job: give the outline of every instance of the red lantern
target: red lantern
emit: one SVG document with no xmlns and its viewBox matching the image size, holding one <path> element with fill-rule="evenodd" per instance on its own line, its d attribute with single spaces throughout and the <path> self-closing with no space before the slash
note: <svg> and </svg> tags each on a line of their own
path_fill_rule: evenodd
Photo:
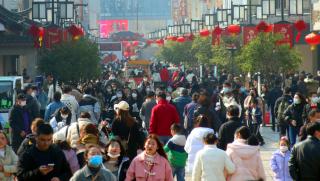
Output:
<svg viewBox="0 0 320 181">
<path fill-rule="evenodd" d="M 238 25 L 236 25 L 232 24 L 233 25 L 229 25 L 227 28 L 228 32 L 232 34 L 233 35 L 238 35 L 241 31 L 241 27 Z"/>
<path fill-rule="evenodd" d="M 127 51 L 123 53 L 123 55 L 125 58 L 129 57 L 129 51 L 128 53 Z"/>
<path fill-rule="evenodd" d="M 218 26 L 216 26 L 213 31 L 214 34 L 217 35 L 221 35 L 221 34 L 223 30 L 223 29 Z"/>
<path fill-rule="evenodd" d="M 178 37 L 177 40 L 177 42 L 181 43 L 185 42 L 185 38 L 183 37 Z"/>
<path fill-rule="evenodd" d="M 72 35 L 73 39 L 79 39 L 79 37 L 84 35 L 84 30 L 83 32 L 82 28 L 75 26 L 77 25 L 73 25 L 68 28 L 68 32 Z"/>
<path fill-rule="evenodd" d="M 35 37 L 39 35 L 39 28 L 35 25 L 34 24 L 30 27 L 29 32 L 33 37 Z"/>
<path fill-rule="evenodd" d="M 164 40 L 163 39 L 159 39 L 155 41 L 157 42 L 156 43 L 161 46 L 164 45 Z"/>
<path fill-rule="evenodd" d="M 169 36 L 165 39 L 169 40 L 174 41 L 178 40 L 177 39 L 177 37 L 173 36 Z"/>
<path fill-rule="evenodd" d="M 209 36 L 210 35 L 210 31 L 208 29 L 204 29 L 200 31 L 200 36 L 205 37 Z"/>
<path fill-rule="evenodd" d="M 269 25 L 264 21 L 260 21 L 258 25 L 256 26 L 256 30 L 259 32 L 267 32 L 268 30 Z"/>
<path fill-rule="evenodd" d="M 303 20 L 299 20 L 295 22 L 294 25 L 294 26 L 298 32 L 296 38 L 296 42 L 299 42 L 301 35 L 302 31 L 306 30 L 307 29 L 307 25 Z"/>
<path fill-rule="evenodd" d="M 309 34 L 305 37 L 305 40 L 311 47 L 312 52 L 319 43 L 320 45 L 320 35 L 313 32 Z"/>
<path fill-rule="evenodd" d="M 269 32 L 268 33 L 273 31 L 273 25 L 271 24 L 270 23 L 265 31 L 265 32 Z"/>
<path fill-rule="evenodd" d="M 139 45 L 139 41 L 133 41 L 132 44 L 134 46 L 138 46 Z"/>
</svg>

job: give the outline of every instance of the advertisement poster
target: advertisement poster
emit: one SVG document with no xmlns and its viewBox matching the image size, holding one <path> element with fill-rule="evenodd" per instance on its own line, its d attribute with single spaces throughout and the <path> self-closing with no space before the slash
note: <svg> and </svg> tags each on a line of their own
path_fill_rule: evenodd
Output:
<svg viewBox="0 0 320 181">
<path fill-rule="evenodd" d="M 103 38 L 107 38 L 113 33 L 123 31 L 128 31 L 128 20 L 101 20 L 99 21 L 100 29 L 100 37 Z"/>
<path fill-rule="evenodd" d="M 314 2 L 312 8 L 313 6 L 312 11 L 312 15 L 311 24 L 312 22 L 311 29 L 313 31 L 320 31 L 320 0 L 316 0 L 318 1 Z"/>
<path fill-rule="evenodd" d="M 283 39 L 278 42 L 278 44 L 289 44 L 291 48 L 293 45 L 293 38 L 294 40 L 293 33 L 293 28 L 292 24 L 274 24 L 274 33 L 278 33 L 283 35 Z"/>
<path fill-rule="evenodd" d="M 243 44 L 246 45 L 255 38 L 257 37 L 258 33 L 258 31 L 257 31 L 255 26 L 244 26 L 243 29 Z"/>
</svg>

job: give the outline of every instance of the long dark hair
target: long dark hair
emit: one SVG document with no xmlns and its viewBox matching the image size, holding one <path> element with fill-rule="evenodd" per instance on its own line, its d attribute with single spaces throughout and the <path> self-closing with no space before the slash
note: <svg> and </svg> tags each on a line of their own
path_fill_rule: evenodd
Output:
<svg viewBox="0 0 320 181">
<path fill-rule="evenodd" d="M 145 141 L 146 144 L 147 140 L 151 139 L 155 140 L 158 146 L 157 152 L 158 154 L 166 159 L 167 159 L 167 156 L 163 148 L 163 145 L 160 141 L 158 137 L 159 136 L 156 136 L 155 134 L 152 134 L 148 135 L 148 136 Z"/>
<path fill-rule="evenodd" d="M 119 139 L 115 138 L 111 138 L 105 148 L 105 157 L 106 161 L 109 161 L 110 159 L 111 158 L 107 155 L 109 146 L 114 142 L 117 142 L 119 144 L 120 148 L 120 156 L 118 157 L 118 161 L 116 165 L 118 166 L 120 165 L 123 158 L 125 154 L 125 150 L 121 143 Z"/>
<path fill-rule="evenodd" d="M 130 114 L 128 110 L 123 110 L 119 109 L 119 113 L 116 116 L 116 120 L 125 122 L 125 124 L 129 127 L 133 126 L 135 122 L 135 120 Z"/>
<path fill-rule="evenodd" d="M 57 122 L 61 122 L 63 118 L 61 117 L 61 113 L 66 114 L 68 114 L 68 116 L 66 120 L 66 125 L 70 125 L 71 123 L 72 114 L 70 110 L 67 106 L 65 106 L 57 110 L 55 114 L 56 114 L 55 117 Z"/>
</svg>

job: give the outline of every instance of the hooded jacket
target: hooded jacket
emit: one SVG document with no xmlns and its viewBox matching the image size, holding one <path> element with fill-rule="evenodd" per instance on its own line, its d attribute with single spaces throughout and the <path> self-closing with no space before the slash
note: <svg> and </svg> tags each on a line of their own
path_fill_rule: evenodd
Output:
<svg viewBox="0 0 320 181">
<path fill-rule="evenodd" d="M 273 154 L 270 162 L 272 171 L 275 173 L 275 177 L 274 180 L 277 181 L 291 181 L 293 180 L 290 175 L 289 170 L 288 163 L 290 156 L 291 152 L 289 151 L 288 151 L 284 154 L 279 151 L 281 150 L 278 150 L 273 153 Z"/>
<path fill-rule="evenodd" d="M 191 172 L 193 168 L 193 166 L 197 152 L 201 150 L 204 146 L 203 139 L 203 137 L 209 133 L 214 133 L 214 130 L 210 128 L 201 127 L 197 127 L 192 130 L 187 139 L 186 144 L 184 148 L 187 153 L 188 153 L 188 157 L 186 165 L 186 170 L 187 172 Z"/>
<path fill-rule="evenodd" d="M 91 121 L 95 124 L 98 124 L 98 121 L 100 117 L 101 110 L 99 102 L 97 98 L 92 96 L 93 95 L 86 94 L 82 96 L 84 97 L 79 101 L 79 108 L 80 112 L 87 112 L 89 113 L 91 117 Z"/>
<path fill-rule="evenodd" d="M 227 154 L 231 159 L 235 165 L 236 169 L 234 173 L 230 178 L 229 181 L 238 181 L 253 180 L 257 180 L 261 179 L 266 180 L 266 178 L 261 158 L 259 150 L 259 146 L 253 146 L 245 144 L 243 141 L 236 140 L 232 143 L 227 145 L 227 151 L 226 149 Z"/>
<path fill-rule="evenodd" d="M 165 152 L 167 153 L 168 159 L 172 167 L 179 168 L 184 168 L 186 164 L 186 159 L 187 161 L 188 154 L 185 152 L 184 147 L 186 143 L 186 138 L 184 135 L 180 135 L 176 134 L 178 135 L 174 135 L 167 143 L 164 147 Z"/>
</svg>

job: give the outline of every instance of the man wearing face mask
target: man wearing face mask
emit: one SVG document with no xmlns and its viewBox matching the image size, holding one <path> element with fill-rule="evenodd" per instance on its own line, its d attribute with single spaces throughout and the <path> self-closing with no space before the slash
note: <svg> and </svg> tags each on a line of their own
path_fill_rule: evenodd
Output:
<svg viewBox="0 0 320 181">
<path fill-rule="evenodd" d="M 142 105 L 142 101 L 140 97 L 140 96 L 136 90 L 132 90 L 132 91 L 128 99 L 128 104 L 129 102 L 130 107 L 129 111 L 131 116 L 136 118 L 136 119 L 140 124 L 142 121 L 140 117 L 140 110 Z"/>
<path fill-rule="evenodd" d="M 223 88 L 221 92 L 219 97 L 219 101 L 217 102 L 215 110 L 218 112 L 219 116 L 220 119 L 222 123 L 226 122 L 227 121 L 226 118 L 227 108 L 232 105 L 234 105 L 238 106 L 240 114 L 239 116 L 241 116 L 242 108 L 241 106 L 236 99 L 233 94 L 232 89 L 231 83 L 227 82 L 226 81 L 223 85 Z"/>
<path fill-rule="evenodd" d="M 30 128 L 32 120 L 29 112 L 26 107 L 26 98 L 24 94 L 19 94 L 17 97 L 16 102 L 11 111 L 9 117 L 9 123 L 12 130 L 11 134 L 12 144 L 12 148 L 16 153 L 19 147 L 26 135 L 31 133 L 31 129 Z"/>
<path fill-rule="evenodd" d="M 289 168 L 290 174 L 294 180 L 301 181 L 312 181 L 319 180 L 320 176 L 320 156 L 319 152 L 320 148 L 320 123 L 318 122 L 308 123 L 307 128 L 308 138 L 305 140 L 299 143 L 294 146 L 292 152 L 289 162 Z"/>
</svg>

